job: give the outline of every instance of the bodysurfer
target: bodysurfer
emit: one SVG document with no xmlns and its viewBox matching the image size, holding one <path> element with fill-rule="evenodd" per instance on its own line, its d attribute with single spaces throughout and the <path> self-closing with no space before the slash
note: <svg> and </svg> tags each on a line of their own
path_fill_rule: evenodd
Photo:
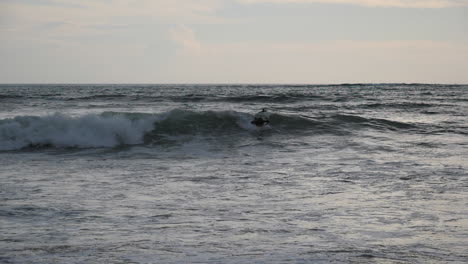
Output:
<svg viewBox="0 0 468 264">
<path fill-rule="evenodd" d="M 270 123 L 269 118 L 269 114 L 264 107 L 261 112 L 257 113 L 254 117 L 254 120 L 251 121 L 251 124 L 253 124 L 257 126 L 257 127 L 261 127 Z"/>
</svg>

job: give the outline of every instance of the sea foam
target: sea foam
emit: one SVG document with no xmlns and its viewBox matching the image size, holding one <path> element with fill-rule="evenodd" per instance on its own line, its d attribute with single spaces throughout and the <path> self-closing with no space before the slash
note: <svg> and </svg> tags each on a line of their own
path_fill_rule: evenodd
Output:
<svg viewBox="0 0 468 264">
<path fill-rule="evenodd" d="M 28 147 L 43 146 L 68 147 L 88 148 L 93 147 L 111 147 L 121 145 L 142 143 L 144 134 L 153 129 L 154 123 L 156 117 L 152 116 L 148 116 L 141 118 L 133 119 L 123 115 L 107 115 L 91 114 L 79 117 L 71 117 L 59 113 L 46 116 L 20 116 L 9 119 L 0 120 L 0 150 L 15 150 Z"/>
</svg>

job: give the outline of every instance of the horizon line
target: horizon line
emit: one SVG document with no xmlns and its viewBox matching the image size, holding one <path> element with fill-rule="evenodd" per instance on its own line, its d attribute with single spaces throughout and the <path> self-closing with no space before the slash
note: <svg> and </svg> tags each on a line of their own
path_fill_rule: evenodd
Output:
<svg viewBox="0 0 468 264">
<path fill-rule="evenodd" d="M 0 85 L 260 85 L 271 86 L 276 85 L 299 86 L 305 86 L 309 85 L 324 86 L 340 85 L 344 86 L 349 85 L 462 85 L 468 85 L 468 83 L 446 83 L 412 82 L 354 82 L 332 83 L 285 83 L 281 82 L 275 83 L 264 82 L 254 83 L 256 82 L 249 83 L 245 83 L 241 82 L 237 83 L 231 82 L 210 83 L 196 82 L 191 83 L 189 82 L 180 82 L 182 83 L 173 82 L 149 83 L 143 82 L 139 83 L 137 82 L 133 83 L 129 82 L 128 83 L 124 82 L 109 83 L 99 82 L 94 83 L 90 82 L 72 82 L 68 83 L 64 82 L 23 82 L 25 83 L 17 82 L 8 82 L 4 83 L 0 83 Z"/>
</svg>

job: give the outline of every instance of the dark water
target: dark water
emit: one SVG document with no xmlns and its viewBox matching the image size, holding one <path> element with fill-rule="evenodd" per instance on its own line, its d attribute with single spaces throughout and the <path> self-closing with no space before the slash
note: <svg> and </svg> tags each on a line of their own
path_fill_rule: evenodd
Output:
<svg viewBox="0 0 468 264">
<path fill-rule="evenodd" d="M 0 85 L 0 263 L 468 263 L 468 85 L 376 84 L 372 85 L 40 85 Z M 254 114 L 265 106 L 271 114 L 270 126 L 259 129 L 249 123 Z"/>
</svg>

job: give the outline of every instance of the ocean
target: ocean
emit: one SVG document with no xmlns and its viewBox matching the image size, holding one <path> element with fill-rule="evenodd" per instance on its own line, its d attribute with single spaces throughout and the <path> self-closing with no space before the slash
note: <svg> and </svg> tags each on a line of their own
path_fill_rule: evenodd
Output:
<svg viewBox="0 0 468 264">
<path fill-rule="evenodd" d="M 403 84 L 275 85 L 57 85 L 5 85 L 0 85 L 0 263 L 468 263 L 468 85 Z M 270 124 L 259 129 L 249 122 L 263 107 L 270 113 Z"/>
</svg>

